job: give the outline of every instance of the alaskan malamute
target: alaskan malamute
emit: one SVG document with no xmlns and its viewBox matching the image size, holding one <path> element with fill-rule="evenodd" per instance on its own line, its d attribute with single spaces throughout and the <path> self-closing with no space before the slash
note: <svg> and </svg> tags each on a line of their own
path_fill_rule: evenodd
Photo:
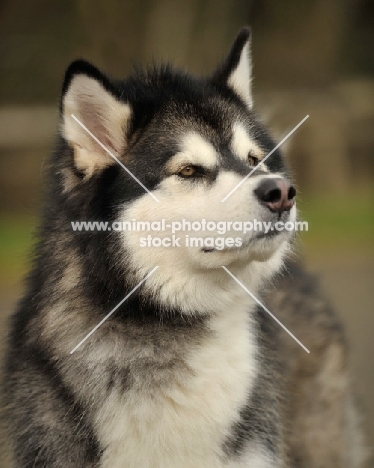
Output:
<svg viewBox="0 0 374 468">
<path fill-rule="evenodd" d="M 125 81 L 112 80 L 86 61 L 75 61 L 67 70 L 61 97 L 59 138 L 51 158 L 45 206 L 33 268 L 27 283 L 27 291 L 12 321 L 6 369 L 6 412 L 16 468 L 263 468 L 274 467 L 337 468 L 362 466 L 363 453 L 348 381 L 346 349 L 339 323 L 306 275 L 293 264 L 277 279 L 273 276 L 281 270 L 292 236 L 291 230 L 275 230 L 276 223 L 296 222 L 295 193 L 279 149 L 261 162 L 277 145 L 252 109 L 250 45 L 248 29 L 241 30 L 225 60 L 210 77 L 196 78 L 167 66 L 136 72 Z M 301 341 L 310 355 L 258 304 L 259 300 Z M 73 229 L 77 222 L 105 223 L 105 230 Z M 242 225 L 270 222 L 271 229 L 240 231 Z"/>
</svg>

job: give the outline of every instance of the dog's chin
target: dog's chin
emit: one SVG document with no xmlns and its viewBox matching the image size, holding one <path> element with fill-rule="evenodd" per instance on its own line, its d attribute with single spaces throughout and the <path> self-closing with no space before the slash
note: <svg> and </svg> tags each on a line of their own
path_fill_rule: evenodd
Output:
<svg viewBox="0 0 374 468">
<path fill-rule="evenodd" d="M 251 262 L 267 262 L 281 250 L 283 250 L 290 240 L 291 236 L 287 232 L 277 233 L 272 233 L 266 234 L 261 234 L 245 240 L 240 247 L 233 247 L 221 249 L 212 248 L 198 249 L 194 249 L 189 251 L 192 260 L 204 268 L 217 268 L 223 266 L 227 266 L 234 263 L 246 265 Z"/>
</svg>

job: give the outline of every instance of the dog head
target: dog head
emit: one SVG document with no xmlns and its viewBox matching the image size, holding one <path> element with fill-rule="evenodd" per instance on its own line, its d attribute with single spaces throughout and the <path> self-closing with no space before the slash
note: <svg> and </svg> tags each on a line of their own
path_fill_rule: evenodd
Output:
<svg viewBox="0 0 374 468">
<path fill-rule="evenodd" d="M 230 266 L 238 271 L 251 269 L 266 276 L 279 268 L 292 235 L 289 231 L 275 229 L 275 222 L 296 221 L 296 208 L 294 203 L 295 189 L 290 184 L 281 154 L 278 149 L 266 158 L 276 145 L 252 109 L 250 42 L 250 32 L 245 28 L 238 35 L 227 57 L 210 77 L 196 78 L 166 66 L 136 73 L 124 81 L 114 81 L 85 61 L 73 62 L 66 73 L 61 102 L 61 139 L 66 156 L 58 165 L 60 190 L 67 205 L 71 207 L 69 216 L 81 220 L 92 220 L 124 223 L 125 229 L 99 233 L 106 256 L 140 278 L 158 265 L 167 283 L 173 278 L 213 275 L 224 266 Z M 241 227 L 256 223 L 257 229 L 243 231 Z M 268 231 L 257 228 L 262 221 L 268 223 Z M 104 246 L 105 242 L 117 249 L 115 254 Z M 226 226 L 221 229 L 206 229 L 213 226 Z M 144 222 L 140 231 L 135 222 Z M 85 241 L 93 242 L 94 232 Z"/>
</svg>

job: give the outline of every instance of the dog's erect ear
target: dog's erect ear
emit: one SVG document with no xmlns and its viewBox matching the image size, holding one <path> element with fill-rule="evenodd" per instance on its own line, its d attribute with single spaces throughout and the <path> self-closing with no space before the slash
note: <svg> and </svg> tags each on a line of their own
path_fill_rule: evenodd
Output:
<svg viewBox="0 0 374 468">
<path fill-rule="evenodd" d="M 115 164 L 115 160 L 107 152 L 72 116 L 73 115 L 111 152 L 118 158 L 126 147 L 126 131 L 129 125 L 131 113 L 131 109 L 129 104 L 121 102 L 116 98 L 114 86 L 102 73 L 89 63 L 82 60 L 72 62 L 66 73 L 63 87 L 61 107 L 62 119 L 62 135 L 73 148 L 76 167 L 88 177 L 111 164 Z"/>
<path fill-rule="evenodd" d="M 253 102 L 251 88 L 251 79 L 252 65 L 250 51 L 250 41 L 251 33 L 249 28 L 243 28 L 239 33 L 234 42 L 228 55 L 213 76 L 213 81 L 226 85 L 233 90 L 236 94 L 246 104 L 248 108 L 252 108 Z"/>
</svg>

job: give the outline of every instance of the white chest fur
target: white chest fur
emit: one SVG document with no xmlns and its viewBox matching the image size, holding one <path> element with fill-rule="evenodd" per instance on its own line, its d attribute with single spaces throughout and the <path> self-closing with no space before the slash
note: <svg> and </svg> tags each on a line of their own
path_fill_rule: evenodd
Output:
<svg viewBox="0 0 374 468">
<path fill-rule="evenodd" d="M 256 371 L 256 346 L 247 305 L 242 304 L 224 313 L 213 317 L 210 321 L 211 334 L 205 338 L 200 346 L 193 349 L 184 357 L 189 371 L 185 376 L 178 375 L 169 385 L 155 390 L 149 387 L 137 392 L 130 390 L 124 395 L 113 390 L 96 415 L 96 428 L 100 442 L 105 449 L 100 468 L 217 468 L 234 465 L 225 465 L 222 459 L 221 447 L 233 423 L 238 417 L 239 411 L 251 392 Z"/>
</svg>

